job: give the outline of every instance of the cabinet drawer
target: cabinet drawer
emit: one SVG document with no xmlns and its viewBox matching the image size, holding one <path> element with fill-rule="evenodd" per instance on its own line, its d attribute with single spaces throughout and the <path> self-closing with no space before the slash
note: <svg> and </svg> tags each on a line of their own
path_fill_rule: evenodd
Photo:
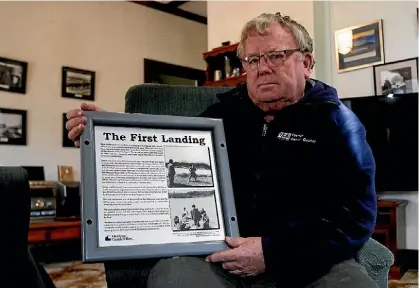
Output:
<svg viewBox="0 0 419 288">
<path fill-rule="evenodd" d="M 46 236 L 45 233 L 47 231 L 43 230 L 30 230 L 28 236 L 28 242 L 31 243 L 38 242 L 42 242 L 46 240 L 45 237 Z"/>
<path fill-rule="evenodd" d="M 28 236 L 28 240 L 30 243 L 43 242 L 63 240 L 66 240 L 77 239 L 81 237 L 81 232 L 80 228 L 76 227 L 72 227 L 68 228 L 64 228 L 46 229 L 34 230 L 30 230 Z"/>
<path fill-rule="evenodd" d="M 81 236 L 81 232 L 79 228 L 73 227 L 75 228 L 63 228 L 49 231 L 50 235 L 50 240 L 66 240 L 80 238 Z"/>
</svg>

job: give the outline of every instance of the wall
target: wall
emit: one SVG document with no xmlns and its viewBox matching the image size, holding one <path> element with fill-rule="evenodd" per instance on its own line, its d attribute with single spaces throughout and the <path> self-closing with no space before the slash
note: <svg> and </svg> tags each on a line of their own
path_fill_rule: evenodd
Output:
<svg viewBox="0 0 419 288">
<path fill-rule="evenodd" d="M 380 19 L 383 19 L 383 27 L 384 49 L 385 61 L 390 62 L 418 56 L 418 29 L 416 9 L 418 4 L 414 1 L 399 1 L 395 2 L 389 1 L 373 1 L 369 2 L 351 1 L 333 1 L 331 4 L 331 26 L 332 32 L 344 28 Z M 338 89 L 341 98 L 349 97 L 368 96 L 374 95 L 373 67 L 342 73 L 337 73 L 336 64 L 334 60 L 333 71 L 333 84 Z M 335 51 L 334 45 L 333 41 L 333 51 Z"/>
<path fill-rule="evenodd" d="M 419 5 L 414 1 L 399 1 L 395 2 L 381 1 L 373 1 L 369 2 L 359 1 L 332 1 L 330 4 L 330 13 L 331 19 L 330 23 L 332 36 L 334 31 L 347 27 L 379 19 L 383 19 L 383 25 L 385 61 L 390 62 L 418 56 L 418 29 L 416 9 Z M 325 67 L 330 67 L 332 69 L 332 83 L 337 89 L 341 98 L 352 97 L 370 96 L 374 95 L 374 84 L 372 67 L 338 74 L 336 68 L 335 57 L 331 57 L 329 63 L 325 63 Z M 418 192 L 408 192 L 406 193 L 400 193 L 386 194 L 382 199 L 404 199 L 409 201 L 406 213 L 407 242 L 405 247 L 398 247 L 409 249 L 418 249 Z M 334 41 L 332 41 L 332 51 L 335 51 Z"/>
<path fill-rule="evenodd" d="M 237 43 L 240 39 L 241 30 L 245 23 L 255 17 L 263 13 L 272 13 L 281 12 L 281 14 L 290 16 L 301 22 L 312 36 L 314 32 L 314 26 L 313 1 L 227 1 L 208 1 L 207 13 L 208 17 L 208 51 L 221 45 L 223 41 L 231 41 L 231 43 Z"/>
<path fill-rule="evenodd" d="M 28 147 L 0 146 L 0 165 L 45 165 L 47 180 L 57 180 L 57 165 L 72 165 L 79 180 L 79 150 L 74 148 L 61 148 L 62 129 L 61 114 L 79 106 L 81 101 L 61 98 L 61 67 L 66 65 L 96 71 L 96 104 L 110 111 L 124 111 L 124 94 L 130 86 L 143 83 L 143 58 L 150 58 L 156 60 L 199 69 L 206 69 L 201 55 L 207 48 L 207 26 L 132 3 L 115 2 L 0 2 L 0 19 L 1 35 L 0 56 L 29 62 L 29 70 L 26 95 L 0 92 L 0 107 L 28 110 Z"/>
</svg>

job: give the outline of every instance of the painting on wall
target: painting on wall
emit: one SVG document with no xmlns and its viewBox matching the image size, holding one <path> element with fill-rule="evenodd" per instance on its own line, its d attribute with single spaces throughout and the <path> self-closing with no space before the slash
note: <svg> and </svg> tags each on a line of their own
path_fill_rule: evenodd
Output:
<svg viewBox="0 0 419 288">
<path fill-rule="evenodd" d="M 95 71 L 84 70 L 70 67 L 62 67 L 62 97 L 69 98 L 73 98 L 77 99 L 95 101 Z"/>
<path fill-rule="evenodd" d="M 27 145 L 27 110 L 18 110 L 14 109 L 0 108 L 0 145 Z"/>
<path fill-rule="evenodd" d="M 379 65 L 375 65 L 373 71 L 374 75 L 374 79 L 375 95 L 379 96 L 383 95 L 398 94 L 396 95 L 403 94 L 418 93 L 418 57 L 397 61 L 391 62 Z"/>
<path fill-rule="evenodd" d="M 76 148 L 73 141 L 71 141 L 68 137 L 68 132 L 66 128 L 66 124 L 67 120 L 66 115 L 68 113 L 63 113 L 62 116 L 62 147 Z"/>
<path fill-rule="evenodd" d="M 15 93 L 26 94 L 26 84 L 28 63 L 16 60 L 5 58 L 0 58 L 0 90 Z"/>
<path fill-rule="evenodd" d="M 358 25 L 339 30 L 335 32 L 335 44 L 337 68 L 338 73 L 346 72 L 373 66 L 384 63 L 383 24 L 381 19 L 373 22 Z"/>
</svg>

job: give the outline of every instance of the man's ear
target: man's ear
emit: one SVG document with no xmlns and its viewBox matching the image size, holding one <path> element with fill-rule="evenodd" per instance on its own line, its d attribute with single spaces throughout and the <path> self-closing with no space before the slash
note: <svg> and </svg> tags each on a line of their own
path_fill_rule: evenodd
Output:
<svg viewBox="0 0 419 288">
<path fill-rule="evenodd" d="M 310 53 L 304 53 L 303 56 L 304 57 L 303 60 L 304 68 L 311 72 L 313 70 L 315 62 L 312 54 Z"/>
</svg>

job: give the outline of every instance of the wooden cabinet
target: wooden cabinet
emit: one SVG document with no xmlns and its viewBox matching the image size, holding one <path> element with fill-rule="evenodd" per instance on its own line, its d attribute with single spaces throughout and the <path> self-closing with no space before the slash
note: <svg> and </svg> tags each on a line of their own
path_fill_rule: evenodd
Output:
<svg viewBox="0 0 419 288">
<path fill-rule="evenodd" d="M 246 82 L 246 76 L 242 67 L 240 60 L 237 56 L 237 51 L 238 43 L 230 45 L 227 45 L 215 48 L 213 50 L 203 53 L 203 58 L 206 62 L 207 67 L 206 70 L 206 81 L 203 86 L 233 87 L 242 82 Z M 227 75 L 226 70 L 226 56 L 229 63 L 230 68 L 229 75 Z M 235 68 L 238 72 L 238 75 L 234 74 Z M 218 75 L 220 79 L 217 79 L 216 74 Z"/>
<path fill-rule="evenodd" d="M 390 249 L 397 260 L 398 250 L 406 247 L 406 223 L 405 208 L 408 202 L 404 200 L 380 200 L 378 203 L 378 210 L 376 224 L 372 237 L 373 238 L 385 246 Z M 400 269 L 396 262 L 390 270 L 390 278 L 395 279 L 400 279 Z"/>
<path fill-rule="evenodd" d="M 28 235 L 28 245 L 38 244 L 59 241 L 68 240 L 81 239 L 81 225 L 80 221 L 44 221 L 46 222 L 31 223 Z"/>
</svg>

